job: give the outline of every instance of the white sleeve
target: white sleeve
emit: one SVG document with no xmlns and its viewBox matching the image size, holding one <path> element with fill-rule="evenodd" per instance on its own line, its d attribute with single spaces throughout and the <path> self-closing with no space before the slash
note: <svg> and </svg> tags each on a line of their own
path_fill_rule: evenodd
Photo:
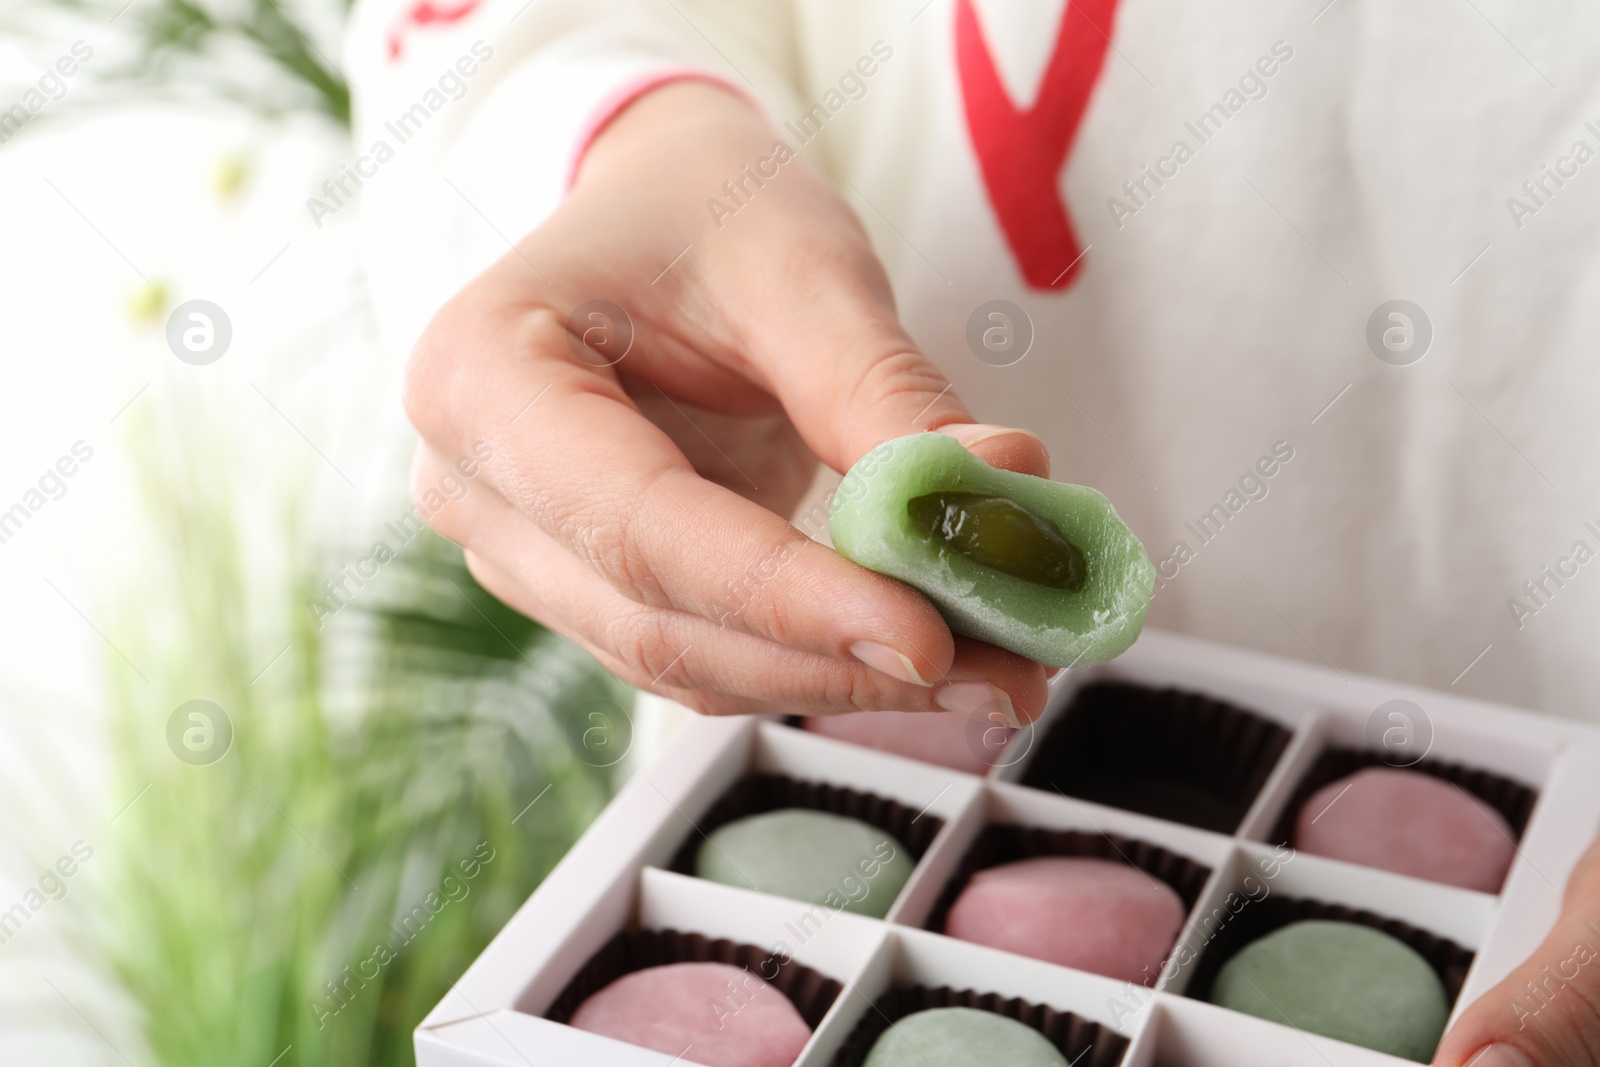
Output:
<svg viewBox="0 0 1600 1067">
<path fill-rule="evenodd" d="M 787 113 L 795 107 L 793 17 L 784 0 L 363 0 L 354 13 L 344 59 L 353 94 L 355 158 L 349 182 L 323 191 L 327 212 L 313 208 L 319 228 L 350 204 L 359 202 L 363 255 L 381 331 L 391 351 L 406 351 L 442 302 L 546 217 L 563 196 L 576 163 L 594 135 L 631 100 L 665 81 L 696 77 L 725 85 L 775 114 Z"/>
</svg>

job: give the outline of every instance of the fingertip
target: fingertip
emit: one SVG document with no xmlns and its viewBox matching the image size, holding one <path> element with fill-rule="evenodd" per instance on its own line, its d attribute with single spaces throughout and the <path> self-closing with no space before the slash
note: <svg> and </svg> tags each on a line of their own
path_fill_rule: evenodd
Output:
<svg viewBox="0 0 1600 1067">
<path fill-rule="evenodd" d="M 956 653 L 956 643 L 947 623 L 930 601 L 913 587 L 835 557 L 849 566 L 844 582 L 816 590 L 825 603 L 834 604 L 835 624 L 843 637 L 843 650 L 849 657 L 884 675 L 925 689 L 935 685 L 950 673 Z"/>
<path fill-rule="evenodd" d="M 1017 719 L 1021 725 L 1028 726 L 1038 721 L 1044 711 L 1048 695 L 1048 685 L 1043 678 L 1042 671 L 1035 664 L 1035 670 L 1038 674 L 1037 679 L 1032 678 L 1016 692 L 1011 694 Z"/>
<path fill-rule="evenodd" d="M 880 642 L 869 640 L 857 640 L 850 645 L 849 652 L 855 659 L 869 667 L 902 681 L 925 688 L 930 687 L 934 684 L 908 655 Z"/>
<path fill-rule="evenodd" d="M 858 647 L 873 642 L 857 642 L 850 648 L 854 658 L 899 680 L 927 689 L 937 686 L 952 670 L 955 654 L 955 641 L 944 622 L 934 612 L 938 625 L 919 626 L 899 630 L 888 639 L 885 650 L 893 653 L 889 663 L 873 662 L 858 652 Z M 895 669 L 884 670 L 885 665 Z"/>
<path fill-rule="evenodd" d="M 993 467 L 1048 479 L 1050 472 L 1050 459 L 1046 445 L 1040 437 L 1028 430 L 991 424 L 971 423 L 953 423 L 939 427 L 937 431 L 955 439 L 976 456 Z"/>
<path fill-rule="evenodd" d="M 1513 1045 L 1498 1042 L 1485 1046 L 1462 1060 L 1459 1067 L 1534 1067 L 1534 1062 L 1520 1049 Z M 1445 1067 L 1458 1067 L 1454 1063 Z"/>
<path fill-rule="evenodd" d="M 902 682 L 925 689 L 933 687 L 949 674 L 954 656 L 953 641 L 941 619 L 936 627 L 932 625 L 891 626 L 887 628 L 875 626 L 873 635 L 849 640 L 846 650 L 849 657 L 873 670 Z"/>
<path fill-rule="evenodd" d="M 966 638 L 957 638 L 954 661 L 947 679 L 934 693 L 934 703 L 942 709 L 987 719 L 998 715 L 1008 726 L 1021 727 L 1031 724 L 1041 716 L 1048 698 L 1048 684 L 1043 667 L 1023 657 L 984 642 Z"/>
</svg>

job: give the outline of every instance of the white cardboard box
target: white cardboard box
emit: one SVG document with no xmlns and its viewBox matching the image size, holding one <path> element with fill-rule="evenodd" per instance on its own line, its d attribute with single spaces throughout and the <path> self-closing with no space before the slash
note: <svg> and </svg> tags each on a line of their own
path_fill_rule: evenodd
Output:
<svg viewBox="0 0 1600 1067">
<path fill-rule="evenodd" d="M 1042 737 L 1079 687 L 1106 679 L 1180 688 L 1226 700 L 1289 728 L 1290 742 L 1236 832 L 1218 834 L 1015 784 L 1027 766 L 1026 733 L 1013 739 L 1012 761 L 981 779 L 835 741 L 758 718 L 693 718 L 659 758 L 631 780 L 414 1034 L 419 1067 L 669 1065 L 674 1058 L 576 1030 L 541 1017 L 576 973 L 615 933 L 626 927 L 690 931 L 767 948 L 781 941 L 798 962 L 844 984 L 796 1067 L 824 1067 L 870 1004 L 893 983 L 944 985 L 1025 998 L 1105 1025 L 1129 1038 L 1125 1067 L 1338 1067 L 1403 1063 L 1392 1057 L 1219 1008 L 1182 995 L 1190 971 L 1173 956 L 1152 990 L 965 943 L 919 929 L 968 846 L 989 820 L 1123 835 L 1193 859 L 1211 870 L 1179 942 L 1201 944 L 1204 918 L 1275 854 L 1267 839 L 1297 783 L 1325 745 L 1367 746 L 1369 720 L 1380 705 L 1401 698 L 1422 708 L 1434 734 L 1429 756 L 1490 771 L 1534 788 L 1539 794 L 1502 891 L 1495 897 L 1300 853 L 1274 870 L 1270 891 L 1367 909 L 1443 936 L 1476 953 L 1452 1017 L 1528 955 L 1552 925 L 1569 870 L 1600 829 L 1600 731 L 1582 724 L 1148 631 L 1132 650 L 1110 665 L 1059 675 L 1035 736 Z M 804 905 L 663 870 L 700 817 L 734 782 L 759 770 L 881 794 L 944 822 L 884 922 L 838 912 L 801 945 L 784 931 Z"/>
</svg>

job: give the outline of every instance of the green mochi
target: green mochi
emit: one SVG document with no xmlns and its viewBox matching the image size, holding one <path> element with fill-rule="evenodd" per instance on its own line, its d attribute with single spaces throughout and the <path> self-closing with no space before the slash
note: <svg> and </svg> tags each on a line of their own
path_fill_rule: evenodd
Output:
<svg viewBox="0 0 1600 1067">
<path fill-rule="evenodd" d="M 1418 1062 L 1429 1062 L 1444 1031 L 1449 1009 L 1441 980 L 1424 958 L 1396 938 L 1366 926 L 1335 921 L 1302 921 L 1282 928 L 1246 946 L 1220 969 L 1211 993 L 1210 1001 L 1223 1007 Z"/>
<path fill-rule="evenodd" d="M 696 875 L 704 879 L 883 919 L 911 874 L 915 863 L 903 844 L 883 830 L 859 820 L 810 809 L 782 809 L 735 820 L 710 833 L 697 852 Z"/>
<path fill-rule="evenodd" d="M 862 1067 L 987 1067 L 992 1064 L 1002 1064 L 1006 1067 L 1067 1067 L 1068 1062 L 1043 1034 L 1020 1022 L 986 1011 L 960 1007 L 925 1010 L 900 1019 L 875 1042 Z"/>
<path fill-rule="evenodd" d="M 992 468 L 947 435 L 929 432 L 899 438 L 882 444 L 851 467 L 833 498 L 828 526 L 835 549 L 852 562 L 914 586 L 931 600 L 956 634 L 980 639 L 1049 666 L 1086 667 L 1108 661 L 1126 650 L 1138 637 L 1145 619 L 1156 576 L 1143 546 L 1102 494 L 1092 489 Z M 1076 590 L 1048 587 L 978 563 L 917 525 L 909 514 L 910 501 L 929 494 L 952 490 L 1008 499 L 1043 521 L 1084 554 L 1088 570 L 1086 582 Z"/>
</svg>

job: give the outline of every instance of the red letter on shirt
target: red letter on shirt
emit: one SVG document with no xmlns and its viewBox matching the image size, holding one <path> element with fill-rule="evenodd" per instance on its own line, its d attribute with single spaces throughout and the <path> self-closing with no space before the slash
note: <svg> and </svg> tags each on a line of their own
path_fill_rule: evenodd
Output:
<svg viewBox="0 0 1600 1067">
<path fill-rule="evenodd" d="M 430 0 L 417 0 L 403 17 L 400 24 L 391 31 L 388 40 L 388 53 L 391 61 L 399 59 L 402 53 L 404 35 L 411 27 L 453 23 L 464 18 L 476 10 L 482 0 L 462 0 L 453 7 L 436 5 Z"/>
<path fill-rule="evenodd" d="M 1038 95 L 1030 111 L 1018 111 L 1007 93 L 969 0 L 957 0 L 956 53 L 968 128 L 990 198 L 1010 248 L 1028 285 L 1039 290 L 1069 286 L 1081 265 L 1078 240 L 1056 185 L 1103 64 L 1118 0 L 1069 0 Z"/>
</svg>

